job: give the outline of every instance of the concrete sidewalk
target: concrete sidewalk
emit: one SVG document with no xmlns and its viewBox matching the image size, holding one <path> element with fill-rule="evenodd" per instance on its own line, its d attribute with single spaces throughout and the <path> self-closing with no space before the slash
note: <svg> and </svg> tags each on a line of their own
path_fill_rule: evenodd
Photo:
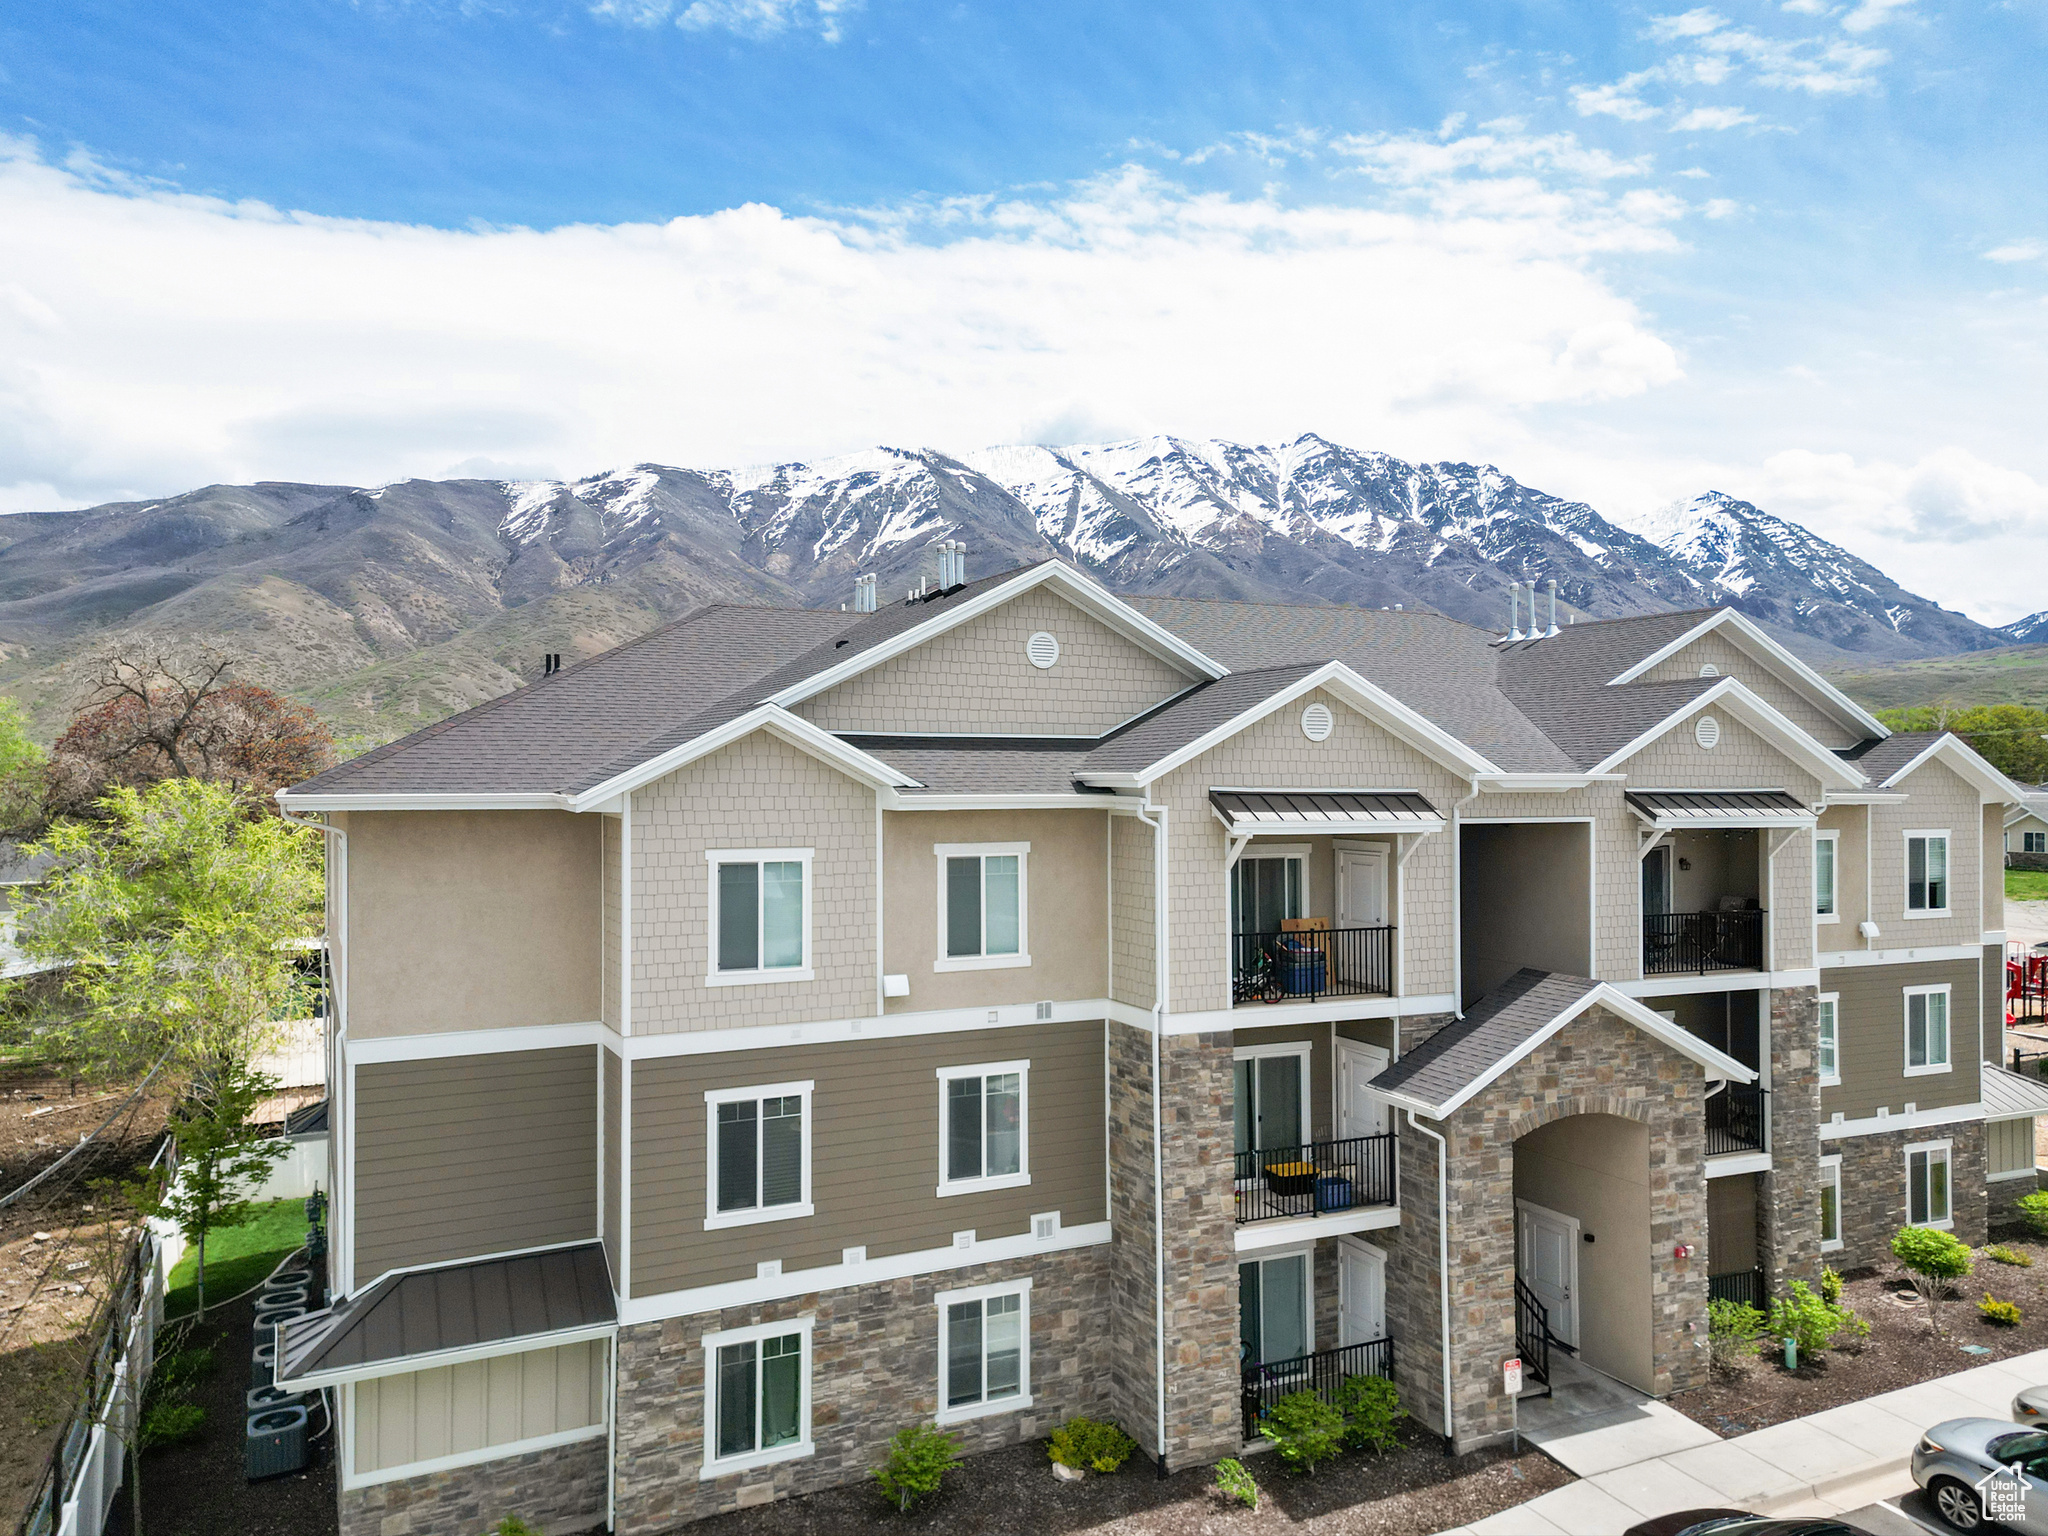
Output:
<svg viewBox="0 0 2048 1536">
<path fill-rule="evenodd" d="M 1655 1515 L 1703 1507 L 1739 1508 L 1763 1514 L 1831 1514 L 1851 1509 L 1893 1490 L 1909 1465 L 1913 1446 L 1925 1428 L 1949 1418 L 2007 1416 L 2012 1396 L 2022 1388 L 2048 1382 L 2048 1349 L 1956 1373 L 1744 1435 L 1620 1464 L 1444 1536 L 1621 1536 L 1629 1527 Z"/>
</svg>

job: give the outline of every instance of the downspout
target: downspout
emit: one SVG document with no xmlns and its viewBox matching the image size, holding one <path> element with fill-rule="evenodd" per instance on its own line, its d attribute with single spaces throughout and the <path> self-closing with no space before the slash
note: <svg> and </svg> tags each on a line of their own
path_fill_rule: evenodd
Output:
<svg viewBox="0 0 2048 1536">
<path fill-rule="evenodd" d="M 1411 1129 L 1434 1140 L 1438 1149 L 1438 1204 L 1443 1423 L 1443 1432 L 1448 1453 L 1454 1453 L 1454 1423 L 1452 1405 L 1451 1313 L 1448 1268 L 1448 1252 L 1447 1143 L 1445 1137 L 1420 1125 L 1412 1108 L 1405 1113 Z"/>
<path fill-rule="evenodd" d="M 1462 937 L 1462 852 L 1460 819 L 1463 809 L 1477 799 L 1480 793 L 1480 784 L 1476 775 L 1467 780 L 1469 793 L 1452 806 L 1450 818 L 1451 841 L 1450 848 L 1454 917 L 1451 937 L 1452 943 L 1454 1014 L 1461 1019 L 1463 1015 Z M 1396 1056 L 1400 1054 L 1397 1025 Z"/>
<path fill-rule="evenodd" d="M 1159 1451 L 1159 1478 L 1168 1474 L 1165 1462 L 1165 1146 L 1159 1106 L 1159 1036 L 1164 1029 L 1167 1010 L 1167 923 L 1165 919 L 1165 807 L 1151 802 L 1151 784 L 1147 784 L 1139 805 L 1139 820 L 1153 830 L 1153 1064 L 1153 1307 L 1153 1412 L 1157 1421 L 1153 1442 Z"/>
</svg>

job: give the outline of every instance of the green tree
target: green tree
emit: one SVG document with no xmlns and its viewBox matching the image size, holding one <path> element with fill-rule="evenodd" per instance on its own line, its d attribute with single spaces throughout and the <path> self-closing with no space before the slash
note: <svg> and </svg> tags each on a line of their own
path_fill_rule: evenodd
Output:
<svg viewBox="0 0 2048 1536">
<path fill-rule="evenodd" d="M 213 1230 L 238 1226 L 250 1219 L 254 1208 L 249 1196 L 259 1187 L 274 1161 L 290 1150 L 284 1138 L 267 1135 L 248 1118 L 261 1100 L 276 1088 L 275 1081 L 233 1063 L 200 1075 L 171 1114 L 170 1127 L 178 1153 L 176 1175 L 169 1182 L 136 1188 L 136 1203 L 149 1214 L 175 1223 L 196 1252 L 197 1317 L 204 1320 L 206 1240 Z"/>
<path fill-rule="evenodd" d="M 31 1034 L 42 1052 L 103 1076 L 135 1075 L 166 1058 L 175 1075 L 194 1082 L 214 1081 L 264 1047 L 274 1020 L 303 1014 L 310 1002 L 292 943 L 322 932 L 323 868 L 319 834 L 274 817 L 251 819 L 241 796 L 228 785 L 172 778 L 143 789 L 115 788 L 102 798 L 95 821 L 58 821 L 34 848 L 56 855 L 50 875 L 19 904 L 17 942 L 25 957 L 55 966 L 61 981 L 35 994 L 39 1002 L 15 1027 Z"/>
<path fill-rule="evenodd" d="M 29 831 L 40 824 L 46 761 L 43 753 L 28 734 L 28 718 L 19 704 L 13 699 L 0 697 L 0 832 Z"/>
<path fill-rule="evenodd" d="M 1909 1226 L 1898 1230 L 1890 1244 L 1893 1254 L 1908 1272 L 1914 1286 L 1926 1302 L 1932 1327 L 1939 1334 L 1938 1304 L 1943 1295 L 1952 1288 L 1953 1282 L 1971 1273 L 1973 1261 L 1970 1249 L 1948 1232 L 1934 1228 Z"/>
<path fill-rule="evenodd" d="M 1922 706 L 1878 711 L 1878 718 L 1892 730 L 1946 730 L 1956 734 L 1999 770 L 2023 785 L 2048 781 L 2048 711 L 2012 704 L 1957 707 L 1946 705 Z"/>
</svg>

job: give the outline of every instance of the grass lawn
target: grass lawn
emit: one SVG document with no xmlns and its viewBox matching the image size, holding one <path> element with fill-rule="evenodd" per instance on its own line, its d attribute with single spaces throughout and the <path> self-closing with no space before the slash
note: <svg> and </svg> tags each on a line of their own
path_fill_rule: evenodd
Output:
<svg viewBox="0 0 2048 1536">
<path fill-rule="evenodd" d="M 2008 869 L 2004 871 L 2005 879 L 2005 894 L 2008 899 L 2030 901 L 2048 901 L 2048 871 L 2035 871 Z"/>
<path fill-rule="evenodd" d="M 241 1226 L 213 1231 L 206 1242 L 208 1306 L 226 1301 L 261 1282 L 285 1258 L 303 1245 L 307 1225 L 303 1200 L 286 1199 L 255 1206 L 251 1220 Z M 165 1315 L 172 1318 L 197 1309 L 197 1248 L 189 1248 L 170 1276 Z"/>
</svg>

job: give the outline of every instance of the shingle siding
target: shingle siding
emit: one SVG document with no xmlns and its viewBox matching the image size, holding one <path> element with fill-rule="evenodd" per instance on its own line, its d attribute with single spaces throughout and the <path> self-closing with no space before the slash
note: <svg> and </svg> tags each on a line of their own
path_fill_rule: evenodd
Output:
<svg viewBox="0 0 2048 1536">
<path fill-rule="evenodd" d="M 1635 818 L 1625 809 L 1622 784 L 1600 784 L 1562 794 L 1483 794 L 1461 812 L 1461 821 L 1508 821 L 1516 818 L 1545 819 L 1582 816 L 1594 818 L 1595 844 L 1593 858 L 1595 944 L 1599 980 L 1636 980 L 1641 974 L 1641 932 L 1639 920 L 1640 869 Z"/>
<path fill-rule="evenodd" d="M 1883 933 L 1879 945 L 1887 949 L 1981 943 L 1983 878 L 1980 872 L 1981 821 L 1979 792 L 1939 760 L 1921 767 L 1898 786 L 1910 795 L 1906 802 L 1871 806 L 1872 915 Z M 1943 917 L 1908 917 L 1906 913 L 1906 831 L 1949 831 L 1950 913 Z"/>
<path fill-rule="evenodd" d="M 1697 639 L 1643 675 L 1642 681 L 1658 682 L 1697 677 L 1702 664 L 1714 665 L 1722 677 L 1733 677 L 1828 748 L 1849 747 L 1861 739 L 1779 677 L 1718 632 Z"/>
<path fill-rule="evenodd" d="M 1110 818 L 1112 908 L 1110 946 L 1112 999 L 1137 1007 L 1151 1008 L 1156 1005 L 1156 965 L 1154 831 L 1149 825 L 1130 815 Z"/>
</svg>

